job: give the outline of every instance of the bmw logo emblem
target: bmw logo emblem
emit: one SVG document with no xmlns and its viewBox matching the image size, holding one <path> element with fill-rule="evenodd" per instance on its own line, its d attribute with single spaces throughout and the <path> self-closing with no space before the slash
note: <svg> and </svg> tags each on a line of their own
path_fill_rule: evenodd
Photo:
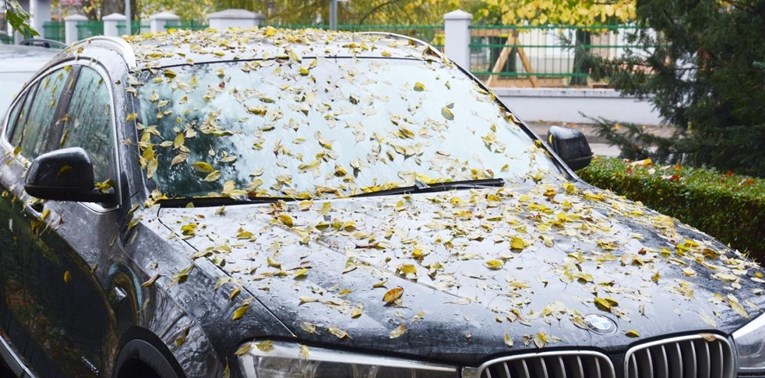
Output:
<svg viewBox="0 0 765 378">
<path fill-rule="evenodd" d="M 607 317 L 602 315 L 596 314 L 589 314 L 584 317 L 585 323 L 590 331 L 599 334 L 614 334 L 617 330 L 617 325 L 614 321 Z"/>
</svg>

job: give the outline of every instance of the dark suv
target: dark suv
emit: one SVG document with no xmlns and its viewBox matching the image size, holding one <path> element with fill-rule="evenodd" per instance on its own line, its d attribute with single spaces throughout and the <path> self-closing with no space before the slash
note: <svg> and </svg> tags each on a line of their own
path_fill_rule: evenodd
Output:
<svg viewBox="0 0 765 378">
<path fill-rule="evenodd" d="M 55 376 L 440 377 L 700 377 L 765 376 L 765 327 L 762 268 L 704 234 L 647 208 L 581 182 L 568 167 L 587 165 L 590 150 L 581 136 L 558 128 L 544 144 L 480 83 L 428 45 L 401 36 L 264 29 L 176 32 L 121 39 L 93 38 L 70 47 L 49 63 L 17 97 L 2 125 L 0 179 L 0 313 L 3 357 L 16 374 Z"/>
</svg>

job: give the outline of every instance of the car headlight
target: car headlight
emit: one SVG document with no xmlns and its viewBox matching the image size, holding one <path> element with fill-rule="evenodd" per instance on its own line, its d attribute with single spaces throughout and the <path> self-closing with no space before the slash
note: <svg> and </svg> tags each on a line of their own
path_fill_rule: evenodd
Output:
<svg viewBox="0 0 765 378">
<path fill-rule="evenodd" d="M 737 348 L 739 372 L 744 373 L 760 373 L 765 374 L 765 344 L 765 314 L 757 318 L 733 333 L 733 337 Z"/>
<path fill-rule="evenodd" d="M 253 343 L 247 352 L 238 357 L 243 376 L 250 378 L 285 378 L 298 377 L 302 378 L 357 377 L 380 377 L 433 378 L 458 377 L 458 371 L 456 367 L 385 357 L 346 352 L 320 348 L 315 348 L 287 342 L 268 342 L 265 347 L 261 344 Z"/>
</svg>

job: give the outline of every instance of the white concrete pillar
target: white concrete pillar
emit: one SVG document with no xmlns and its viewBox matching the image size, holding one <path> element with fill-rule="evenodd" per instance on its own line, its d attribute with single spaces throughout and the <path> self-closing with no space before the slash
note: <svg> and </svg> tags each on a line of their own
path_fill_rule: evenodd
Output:
<svg viewBox="0 0 765 378">
<path fill-rule="evenodd" d="M 228 9 L 222 11 L 210 14 L 207 18 L 210 28 L 221 30 L 233 27 L 246 28 L 250 28 L 264 25 L 265 17 L 260 13 L 256 13 L 242 9 Z"/>
<path fill-rule="evenodd" d="M 149 17 L 150 23 L 150 28 L 151 32 L 161 32 L 165 31 L 167 23 L 171 21 L 179 21 L 180 17 L 170 12 L 160 12 Z"/>
<path fill-rule="evenodd" d="M 445 39 L 444 46 L 446 56 L 459 66 L 467 70 L 470 70 L 470 32 L 469 28 L 472 20 L 472 14 L 460 10 L 456 10 L 444 15 L 444 35 Z"/>
<path fill-rule="evenodd" d="M 45 22 L 51 21 L 51 0 L 34 0 L 34 7 L 29 7 L 34 9 L 33 20 L 31 24 L 40 34 L 41 38 L 44 34 L 43 26 Z"/>
<path fill-rule="evenodd" d="M 102 18 L 104 25 L 104 35 L 112 37 L 119 37 L 120 35 L 118 28 L 118 24 L 125 24 L 127 20 L 127 16 L 117 13 L 113 13 Z"/>
<path fill-rule="evenodd" d="M 77 14 L 73 14 L 64 18 L 65 26 L 65 43 L 69 45 L 73 44 L 79 40 L 78 31 L 77 27 L 78 23 L 83 22 L 89 20 L 85 16 Z"/>
</svg>

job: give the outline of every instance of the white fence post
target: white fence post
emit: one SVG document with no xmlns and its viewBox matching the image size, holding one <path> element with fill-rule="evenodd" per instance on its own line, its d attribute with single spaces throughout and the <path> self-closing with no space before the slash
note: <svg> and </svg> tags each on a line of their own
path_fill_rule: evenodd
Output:
<svg viewBox="0 0 765 378">
<path fill-rule="evenodd" d="M 123 24 L 127 21 L 127 17 L 124 15 L 116 13 L 113 13 L 102 18 L 104 25 L 104 35 L 112 37 L 119 37 L 118 24 L 123 22 Z"/>
<path fill-rule="evenodd" d="M 169 21 L 179 21 L 180 17 L 170 12 L 160 12 L 149 17 L 150 23 L 150 29 L 153 33 L 165 31 L 166 25 Z"/>
<path fill-rule="evenodd" d="M 251 28 L 257 26 L 261 26 L 264 24 L 265 18 L 261 13 L 256 13 L 242 9 L 228 9 L 222 11 L 210 14 L 207 18 L 210 28 L 221 30 L 233 27 L 246 28 Z"/>
<path fill-rule="evenodd" d="M 460 10 L 456 10 L 444 15 L 444 47 L 446 56 L 458 65 L 467 70 L 470 70 L 470 32 L 469 28 L 472 20 L 472 14 Z"/>
<path fill-rule="evenodd" d="M 64 19 L 65 23 L 65 43 L 69 45 L 73 44 L 79 40 L 77 25 L 82 21 L 88 21 L 87 17 L 77 14 L 72 15 L 68 16 Z"/>
</svg>

